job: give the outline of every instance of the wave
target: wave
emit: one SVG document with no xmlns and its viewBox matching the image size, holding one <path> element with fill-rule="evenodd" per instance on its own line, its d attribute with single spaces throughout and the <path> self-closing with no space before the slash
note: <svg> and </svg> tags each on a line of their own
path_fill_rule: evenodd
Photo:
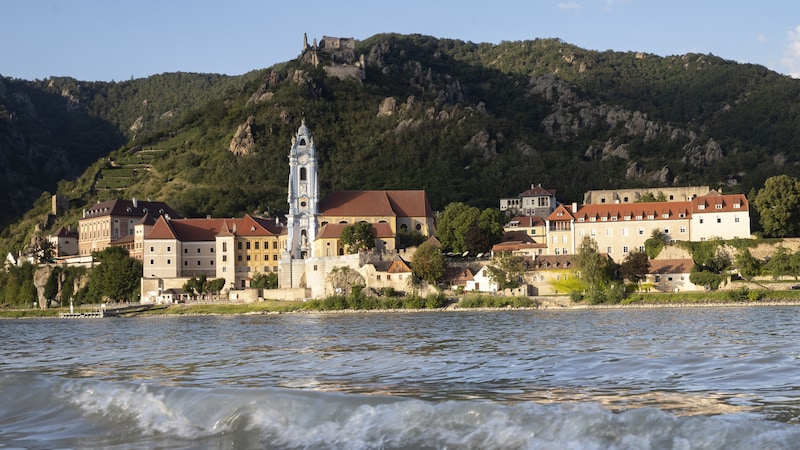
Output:
<svg viewBox="0 0 800 450">
<path fill-rule="evenodd" d="M 788 449 L 800 442 L 800 427 L 766 420 L 747 414 L 708 416 L 678 416 L 650 407 L 613 412 L 595 403 L 546 404 L 527 402 L 510 405 L 479 401 L 450 401 L 434 402 L 394 397 L 279 388 L 181 387 L 134 382 L 113 382 L 70 378 L 39 373 L 11 372 L 0 376 L 0 447 L 43 448 L 101 448 L 124 449 L 149 448 L 241 448 L 426 449 L 638 449 L 642 448 L 677 449 Z"/>
</svg>

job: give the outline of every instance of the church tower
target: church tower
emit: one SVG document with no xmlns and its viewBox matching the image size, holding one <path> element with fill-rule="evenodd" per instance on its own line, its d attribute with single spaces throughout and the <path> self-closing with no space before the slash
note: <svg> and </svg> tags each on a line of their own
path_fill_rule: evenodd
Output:
<svg viewBox="0 0 800 450">
<path fill-rule="evenodd" d="M 288 199 L 289 209 L 287 217 L 287 225 L 288 231 L 286 251 L 290 259 L 305 259 L 313 257 L 312 251 L 317 232 L 317 220 L 319 196 L 318 173 L 318 164 L 313 139 L 303 119 L 302 123 L 292 141 L 292 146 L 288 157 L 289 161 Z"/>
</svg>

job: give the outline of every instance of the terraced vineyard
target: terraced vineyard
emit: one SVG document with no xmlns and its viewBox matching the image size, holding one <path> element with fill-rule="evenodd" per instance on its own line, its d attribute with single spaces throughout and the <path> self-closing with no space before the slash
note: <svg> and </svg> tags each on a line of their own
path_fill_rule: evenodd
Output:
<svg viewBox="0 0 800 450">
<path fill-rule="evenodd" d="M 123 191 L 133 185 L 144 172 L 152 169 L 152 163 L 163 156 L 170 150 L 166 149 L 147 149 L 145 150 L 140 150 L 132 154 L 111 161 L 111 167 L 102 170 L 98 176 L 94 186 L 96 190 L 101 191 L 116 190 Z"/>
</svg>

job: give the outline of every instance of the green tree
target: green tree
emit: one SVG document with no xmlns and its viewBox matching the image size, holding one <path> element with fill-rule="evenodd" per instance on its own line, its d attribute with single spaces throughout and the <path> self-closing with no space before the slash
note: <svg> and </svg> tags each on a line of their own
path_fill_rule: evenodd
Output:
<svg viewBox="0 0 800 450">
<path fill-rule="evenodd" d="M 777 248 L 776 252 L 769 259 L 764 265 L 764 271 L 773 277 L 773 279 L 778 279 L 785 276 L 789 276 L 794 274 L 791 255 L 789 253 L 786 248 L 781 246 Z"/>
<path fill-rule="evenodd" d="M 734 261 L 734 266 L 738 271 L 740 276 L 744 279 L 749 281 L 760 274 L 762 269 L 762 262 L 756 258 L 752 256 L 751 252 L 745 247 L 740 253 L 738 253 Z"/>
<path fill-rule="evenodd" d="M 120 247 L 112 246 L 102 251 L 92 253 L 93 258 L 100 263 L 90 271 L 90 276 L 88 298 L 97 303 L 106 299 L 113 301 L 132 301 L 137 298 L 140 288 L 140 281 L 142 274 L 142 263 L 129 257 L 127 250 Z"/>
<path fill-rule="evenodd" d="M 188 293 L 193 296 L 195 296 L 206 292 L 207 286 L 207 276 L 203 274 L 199 278 L 193 277 L 186 281 L 182 286 L 182 290 Z"/>
<path fill-rule="evenodd" d="M 728 271 L 731 266 L 731 260 L 729 255 L 721 250 L 723 241 L 719 239 L 712 239 L 710 240 L 690 243 L 689 246 L 692 251 L 692 257 L 695 265 L 690 273 L 690 280 L 694 285 L 704 286 L 708 289 L 715 290 L 727 279 Z"/>
<path fill-rule="evenodd" d="M 340 239 L 347 254 L 357 253 L 362 250 L 368 250 L 375 247 L 375 237 L 374 230 L 371 224 L 364 222 L 360 222 L 352 225 L 345 226 L 341 234 Z"/>
<path fill-rule="evenodd" d="M 468 206 L 460 202 L 448 204 L 438 219 L 437 224 L 437 236 L 442 245 L 443 250 L 461 253 L 469 250 L 466 240 L 467 233 L 477 224 L 481 214 L 478 208 Z"/>
<path fill-rule="evenodd" d="M 212 280 L 207 283 L 207 291 L 213 294 L 217 294 L 224 288 L 226 281 L 224 278 L 218 278 L 213 280 Z M 275 287 L 277 287 L 277 275 L 273 274 L 275 281 Z"/>
<path fill-rule="evenodd" d="M 800 235 L 800 181 L 785 174 L 767 178 L 763 188 L 759 190 L 753 202 L 760 217 L 760 223 L 766 236 L 779 237 L 790 237 Z"/>
<path fill-rule="evenodd" d="M 492 264 L 487 266 L 490 280 L 498 285 L 498 289 L 515 288 L 520 286 L 525 269 L 523 262 L 523 258 L 519 255 L 515 255 L 510 252 L 500 252 L 493 257 Z"/>
<path fill-rule="evenodd" d="M 620 274 L 623 278 L 628 280 L 633 283 L 639 284 L 646 276 L 650 268 L 650 261 L 646 253 L 642 252 L 629 252 L 620 266 Z"/>
<path fill-rule="evenodd" d="M 412 257 L 411 265 L 413 274 L 418 278 L 426 281 L 432 284 L 436 283 L 444 276 L 446 268 L 446 262 L 441 250 L 436 245 L 426 242 L 419 246 Z"/>
<path fill-rule="evenodd" d="M 250 286 L 251 288 L 270 289 L 276 289 L 278 286 L 278 277 L 276 273 L 271 272 L 269 273 L 258 273 L 251 278 Z"/>
<path fill-rule="evenodd" d="M 651 234 L 649 238 L 645 240 L 644 244 L 645 250 L 646 255 L 651 259 L 655 259 L 661 252 L 665 246 L 665 240 L 666 236 L 658 229 L 654 229 Z"/>
<path fill-rule="evenodd" d="M 598 252 L 597 244 L 590 236 L 585 236 L 579 246 L 575 261 L 575 269 L 580 272 L 581 278 L 588 284 L 590 293 L 596 290 L 601 290 L 604 283 L 608 278 L 608 259 Z"/>
</svg>

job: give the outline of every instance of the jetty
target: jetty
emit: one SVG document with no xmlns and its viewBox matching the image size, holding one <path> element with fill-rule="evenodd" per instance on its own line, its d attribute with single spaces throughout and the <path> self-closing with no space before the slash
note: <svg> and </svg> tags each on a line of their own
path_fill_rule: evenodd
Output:
<svg viewBox="0 0 800 450">
<path fill-rule="evenodd" d="M 71 306 L 70 312 L 63 312 L 59 313 L 59 318 L 65 318 L 69 319 L 78 318 L 95 318 L 118 317 L 134 315 L 140 312 L 148 310 L 165 308 L 165 305 L 143 304 L 139 305 L 134 305 L 116 308 L 104 308 L 94 311 L 75 312 Z"/>
</svg>

